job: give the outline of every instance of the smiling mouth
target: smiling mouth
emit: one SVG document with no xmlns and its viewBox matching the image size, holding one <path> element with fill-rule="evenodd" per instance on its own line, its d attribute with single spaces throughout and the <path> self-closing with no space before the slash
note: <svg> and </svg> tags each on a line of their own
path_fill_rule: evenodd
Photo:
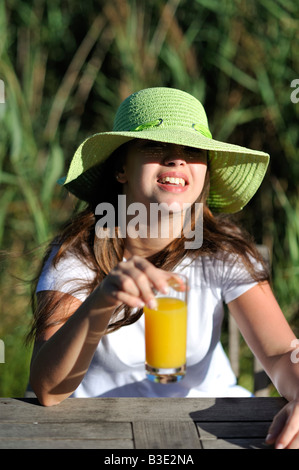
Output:
<svg viewBox="0 0 299 470">
<path fill-rule="evenodd" d="M 171 185 L 184 187 L 186 183 L 184 179 L 183 178 L 169 177 L 168 176 L 158 179 L 158 183 L 165 184 L 169 184 Z"/>
</svg>

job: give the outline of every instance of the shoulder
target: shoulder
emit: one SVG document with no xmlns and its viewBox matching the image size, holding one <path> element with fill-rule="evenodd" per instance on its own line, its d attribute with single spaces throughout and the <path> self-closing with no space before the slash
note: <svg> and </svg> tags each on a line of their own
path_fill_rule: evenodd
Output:
<svg viewBox="0 0 299 470">
<path fill-rule="evenodd" d="M 196 269 L 204 273 L 208 274 L 209 273 L 214 275 L 212 276 L 222 277 L 229 274 L 233 268 L 242 270 L 246 269 L 243 261 L 241 257 L 236 254 L 226 253 L 216 253 L 212 255 L 201 255 L 193 257 L 189 256 L 182 260 L 179 266 L 189 268 Z"/>
<path fill-rule="evenodd" d="M 59 244 L 52 244 L 46 261 L 44 266 L 48 269 L 54 272 L 65 273 L 69 273 L 70 276 L 74 276 L 79 269 L 81 274 L 89 277 L 94 268 L 88 256 L 87 250 L 83 245 L 82 250 L 75 252 L 70 249 L 66 250 L 61 253 L 59 251 L 61 247 Z"/>
<path fill-rule="evenodd" d="M 221 291 L 224 301 L 228 302 L 256 284 L 256 282 L 244 262 L 240 255 L 228 253 L 226 254 L 220 253 L 213 255 L 198 256 L 194 258 L 188 257 L 180 263 L 180 269 L 184 269 L 187 275 L 197 285 Z M 263 269 L 258 261 L 251 259 L 255 270 Z"/>
<path fill-rule="evenodd" d="M 44 264 L 37 286 L 36 292 L 43 290 L 55 290 L 61 292 L 68 293 L 73 295 L 81 300 L 86 297 L 89 284 L 94 280 L 96 275 L 95 270 L 83 249 L 81 254 L 72 252 L 71 250 L 66 251 L 60 255 L 59 254 L 60 245 L 54 244 L 50 248 L 48 256 Z"/>
</svg>

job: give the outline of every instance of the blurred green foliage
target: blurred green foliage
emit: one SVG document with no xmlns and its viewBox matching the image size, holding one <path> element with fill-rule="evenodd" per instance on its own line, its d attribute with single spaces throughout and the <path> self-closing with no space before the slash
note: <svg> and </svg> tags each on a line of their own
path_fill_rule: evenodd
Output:
<svg viewBox="0 0 299 470">
<path fill-rule="evenodd" d="M 122 100 L 132 92 L 150 86 L 169 86 L 184 89 L 199 98 L 205 106 L 214 138 L 270 152 L 271 164 L 266 178 L 259 192 L 239 216 L 240 221 L 255 235 L 257 242 L 267 244 L 272 255 L 273 283 L 276 295 L 295 331 L 299 330 L 299 210 L 298 187 L 299 166 L 298 145 L 298 124 L 299 104 L 291 102 L 291 82 L 299 76 L 298 44 L 299 40 L 299 4 L 291 0 L 194 0 L 147 1 L 143 0 L 29 0 L 8 0 L 0 3 L 0 78 L 5 84 L 5 104 L 0 104 L 0 236 L 1 249 L 0 338 L 5 341 L 6 364 L 0 364 L 0 395 L 22 396 L 27 381 L 30 352 L 22 345 L 30 317 L 30 281 L 34 276 L 45 246 L 60 225 L 67 220 L 76 203 L 73 197 L 64 193 L 55 182 L 63 175 L 75 149 L 88 134 L 111 129 L 114 112 Z"/>
</svg>

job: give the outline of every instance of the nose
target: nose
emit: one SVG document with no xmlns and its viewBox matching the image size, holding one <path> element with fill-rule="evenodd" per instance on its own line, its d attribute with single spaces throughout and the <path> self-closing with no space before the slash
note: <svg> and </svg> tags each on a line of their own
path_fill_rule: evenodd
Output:
<svg viewBox="0 0 299 470">
<path fill-rule="evenodd" d="M 183 166 L 187 164 L 186 159 L 182 151 L 179 146 L 175 145 L 168 147 L 168 151 L 163 160 L 164 165 L 169 166 Z"/>
</svg>

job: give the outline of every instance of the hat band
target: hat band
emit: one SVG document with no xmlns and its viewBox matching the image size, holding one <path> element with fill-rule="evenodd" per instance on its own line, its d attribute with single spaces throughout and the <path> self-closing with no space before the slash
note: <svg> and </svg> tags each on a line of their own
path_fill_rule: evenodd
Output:
<svg viewBox="0 0 299 470">
<path fill-rule="evenodd" d="M 162 124 L 163 120 L 164 119 L 157 119 L 157 120 L 146 123 L 140 125 L 135 128 L 130 129 L 130 131 L 141 131 L 149 128 L 156 127 L 160 126 Z"/>
<path fill-rule="evenodd" d="M 133 128 L 129 130 L 133 132 L 136 131 L 142 131 L 151 128 L 160 126 L 163 122 L 163 118 L 162 120 L 161 118 L 154 121 L 151 121 L 140 125 L 134 128 Z M 192 128 L 196 131 L 201 133 L 204 136 L 208 138 L 212 139 L 212 135 L 207 126 L 200 124 L 194 123 L 193 125 L 192 123 Z"/>
<path fill-rule="evenodd" d="M 193 129 L 194 129 L 199 132 L 204 136 L 208 138 L 212 139 L 212 135 L 208 128 L 204 125 L 200 124 L 192 124 Z"/>
</svg>

